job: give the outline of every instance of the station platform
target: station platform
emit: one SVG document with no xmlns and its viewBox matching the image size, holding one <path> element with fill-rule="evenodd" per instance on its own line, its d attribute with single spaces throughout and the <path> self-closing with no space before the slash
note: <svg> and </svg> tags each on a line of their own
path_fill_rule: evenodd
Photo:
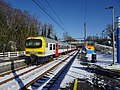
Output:
<svg viewBox="0 0 120 90">
<path fill-rule="evenodd" d="M 94 63 L 92 63 L 92 55 L 86 55 L 86 56 L 81 53 L 80 54 L 80 58 L 82 62 L 88 64 L 88 63 L 97 65 L 106 69 L 120 70 L 120 63 L 117 63 L 117 58 L 115 54 L 115 64 L 113 64 L 113 55 L 112 54 L 104 53 L 97 52 L 96 55 L 96 59 Z"/>
</svg>

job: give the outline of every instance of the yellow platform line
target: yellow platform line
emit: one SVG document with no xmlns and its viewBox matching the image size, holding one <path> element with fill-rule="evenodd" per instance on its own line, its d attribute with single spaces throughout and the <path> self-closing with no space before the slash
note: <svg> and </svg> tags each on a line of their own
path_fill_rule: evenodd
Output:
<svg viewBox="0 0 120 90">
<path fill-rule="evenodd" d="M 107 69 L 116 70 L 120 70 L 120 68 L 118 67 L 116 67 L 112 66 L 114 67 L 110 66 L 112 67 L 107 67 Z"/>
<path fill-rule="evenodd" d="M 74 85 L 73 90 L 77 90 L 77 86 L 78 80 L 77 77 L 74 82 Z"/>
</svg>

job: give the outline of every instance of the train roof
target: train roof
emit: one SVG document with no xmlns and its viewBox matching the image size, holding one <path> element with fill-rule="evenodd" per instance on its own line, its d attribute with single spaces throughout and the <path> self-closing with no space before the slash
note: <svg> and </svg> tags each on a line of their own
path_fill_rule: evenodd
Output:
<svg viewBox="0 0 120 90">
<path fill-rule="evenodd" d="M 38 37 L 29 37 L 26 39 L 43 39 L 47 42 L 52 43 L 56 43 L 57 41 L 52 39 L 40 36 L 36 36 Z"/>
<path fill-rule="evenodd" d="M 66 42 L 58 41 L 48 38 L 40 36 L 36 37 L 29 37 L 26 39 L 39 39 L 43 38 L 46 42 L 51 43 L 55 43 L 62 44 L 68 46 L 66 45 L 70 45 L 71 44 L 69 44 Z M 71 45 L 71 46 L 75 46 L 73 45 Z"/>
<path fill-rule="evenodd" d="M 44 39 L 46 42 L 53 43 L 58 43 L 60 45 L 61 44 L 66 46 L 71 44 L 65 43 L 67 42 L 58 41 L 44 37 Z"/>
<path fill-rule="evenodd" d="M 44 37 L 44 39 L 46 42 L 53 43 L 57 43 L 57 41 L 55 40 Z"/>
</svg>

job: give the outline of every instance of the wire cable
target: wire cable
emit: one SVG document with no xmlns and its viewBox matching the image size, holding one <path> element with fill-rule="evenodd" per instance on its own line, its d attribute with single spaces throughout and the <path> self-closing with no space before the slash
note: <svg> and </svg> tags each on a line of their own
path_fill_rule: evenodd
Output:
<svg viewBox="0 0 120 90">
<path fill-rule="evenodd" d="M 65 33 L 67 31 L 54 19 L 44 6 L 37 0 L 33 0 L 36 5 L 49 17 L 61 28 Z"/>
<path fill-rule="evenodd" d="M 48 5 L 55 15 L 64 27 L 64 28 L 68 30 L 68 29 L 60 18 L 52 7 L 47 0 L 45 0 Z"/>
</svg>

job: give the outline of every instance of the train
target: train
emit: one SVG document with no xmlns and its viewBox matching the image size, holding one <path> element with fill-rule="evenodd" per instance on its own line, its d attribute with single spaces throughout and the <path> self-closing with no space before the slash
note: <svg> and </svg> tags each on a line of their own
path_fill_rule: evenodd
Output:
<svg viewBox="0 0 120 90">
<path fill-rule="evenodd" d="M 26 51 L 25 58 L 25 63 L 27 64 L 36 63 L 34 64 L 41 63 L 45 63 L 45 62 L 50 60 L 51 58 L 56 57 L 57 57 L 61 54 L 67 53 L 72 51 L 75 50 L 76 50 L 76 46 L 68 44 L 69 43 L 54 40 L 52 39 L 40 36 L 36 36 L 38 37 L 29 37 L 26 39 L 25 46 L 25 53 Z"/>
</svg>

